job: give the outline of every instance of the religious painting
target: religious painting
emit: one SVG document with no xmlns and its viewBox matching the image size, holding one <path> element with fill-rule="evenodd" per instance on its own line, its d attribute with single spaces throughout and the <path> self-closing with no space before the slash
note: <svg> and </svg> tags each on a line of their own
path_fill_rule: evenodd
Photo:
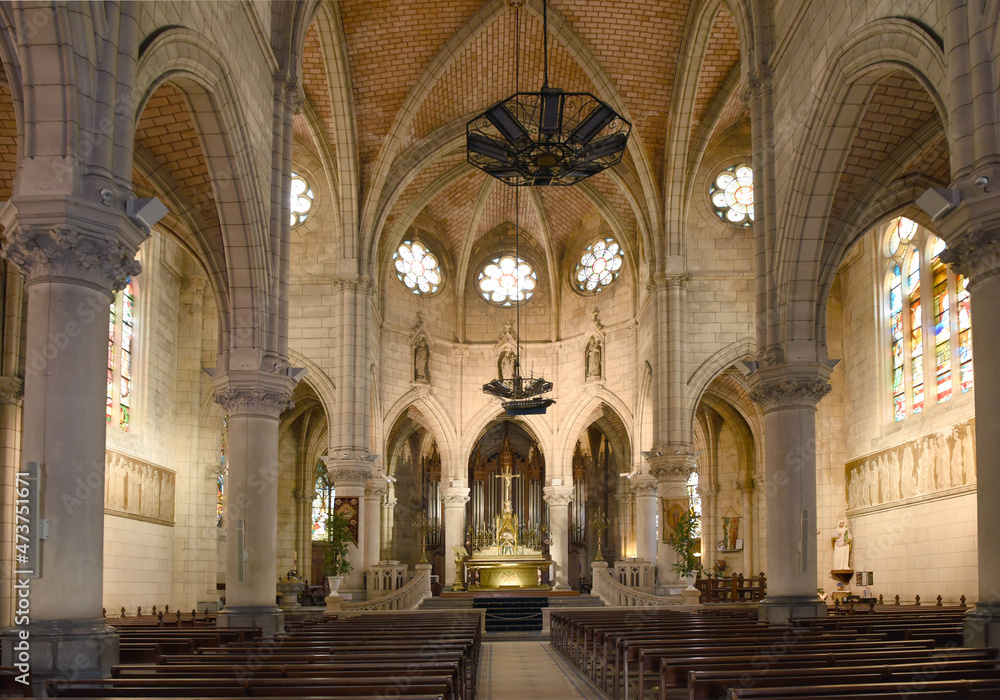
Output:
<svg viewBox="0 0 1000 700">
<path fill-rule="evenodd" d="M 106 450 L 104 509 L 106 514 L 171 526 L 175 525 L 174 518 L 176 473 L 170 470 L 111 450 Z"/>
<path fill-rule="evenodd" d="M 678 525 L 683 514 L 689 510 L 690 506 L 690 502 L 688 498 L 676 499 L 671 499 L 661 498 L 661 521 L 663 525 L 661 534 L 663 542 L 667 542 L 668 533 L 674 530 Z"/>
<path fill-rule="evenodd" d="M 334 502 L 334 513 L 342 515 L 345 517 L 348 523 L 350 533 L 356 546 L 359 540 L 359 499 L 356 497 L 335 497 Z"/>
</svg>

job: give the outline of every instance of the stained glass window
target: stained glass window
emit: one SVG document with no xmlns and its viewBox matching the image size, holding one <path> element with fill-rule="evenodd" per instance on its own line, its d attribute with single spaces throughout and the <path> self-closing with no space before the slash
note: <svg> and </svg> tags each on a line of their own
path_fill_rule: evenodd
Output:
<svg viewBox="0 0 1000 700">
<path fill-rule="evenodd" d="M 621 247 L 614 238 L 602 238 L 588 246 L 584 251 L 576 265 L 573 280 L 578 290 L 585 292 L 596 293 L 601 291 L 613 282 L 621 271 L 624 260 Z"/>
<path fill-rule="evenodd" d="M 697 538 L 701 537 L 701 524 L 702 506 L 699 488 L 699 475 L 697 470 L 693 470 L 689 476 L 686 487 L 690 510 L 696 515 L 698 519 L 692 533 L 693 537 Z"/>
<path fill-rule="evenodd" d="M 906 416 L 919 413 L 929 405 L 946 402 L 953 397 L 956 381 L 960 382 L 962 393 L 972 388 L 971 320 L 966 279 L 951 272 L 939 257 L 946 247 L 945 242 L 908 219 L 901 217 L 891 221 L 886 233 L 884 253 L 888 264 L 887 304 L 890 351 L 892 409 L 894 421 L 903 420 Z M 933 380 L 933 388 L 927 389 L 925 379 L 929 375 Z M 923 313 L 923 300 L 929 300 L 929 313 Z M 958 357 L 958 376 L 953 371 L 953 360 Z"/>
<path fill-rule="evenodd" d="M 509 308 L 517 301 L 525 301 L 531 298 L 537 283 L 537 274 L 526 260 L 508 254 L 494 259 L 485 265 L 479 276 L 479 285 L 483 298 L 487 301 Z"/>
<path fill-rule="evenodd" d="M 292 227 L 302 223 L 307 219 L 314 201 L 314 195 L 312 190 L 304 178 L 293 172 L 291 176 L 290 207 L 290 223 Z"/>
<path fill-rule="evenodd" d="M 228 472 L 228 415 L 223 420 L 223 424 L 221 433 L 220 460 L 219 472 L 217 478 L 217 523 L 217 527 L 222 527 L 223 521 L 225 501 L 225 483 Z"/>
<path fill-rule="evenodd" d="M 397 277 L 409 290 L 418 295 L 425 294 L 432 294 L 438 291 L 442 280 L 442 272 L 436 256 L 422 242 L 405 240 L 397 249 L 393 256 L 394 265 Z"/>
<path fill-rule="evenodd" d="M 744 227 L 751 227 L 754 220 L 754 206 L 753 169 L 748 164 L 740 164 L 728 168 L 720 173 L 715 179 L 710 187 L 710 196 L 715 212 L 722 220 L 734 225 Z"/>
<path fill-rule="evenodd" d="M 332 511 L 335 495 L 334 485 L 328 474 L 324 464 L 320 462 L 316 467 L 314 484 L 315 490 L 312 506 L 312 540 L 326 541 L 327 536 L 326 525 L 328 516 Z"/>
<path fill-rule="evenodd" d="M 117 414 L 119 429 L 128 432 L 132 427 L 132 409 L 134 389 L 135 287 L 133 280 L 128 280 L 124 289 L 116 295 L 115 301 L 110 305 L 109 328 L 108 365 L 106 397 L 106 422 L 110 425 Z"/>
</svg>

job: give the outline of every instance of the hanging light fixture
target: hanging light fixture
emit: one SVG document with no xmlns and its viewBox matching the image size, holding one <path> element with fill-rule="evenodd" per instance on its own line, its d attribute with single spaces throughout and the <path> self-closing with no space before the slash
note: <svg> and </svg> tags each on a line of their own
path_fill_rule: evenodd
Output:
<svg viewBox="0 0 1000 700">
<path fill-rule="evenodd" d="M 507 415 L 521 415 L 544 414 L 549 406 L 555 403 L 554 399 L 541 396 L 553 389 L 553 384 L 541 377 L 525 377 L 521 376 L 520 349 L 520 303 L 523 295 L 520 288 L 521 282 L 521 274 L 515 274 L 517 289 L 515 296 L 516 321 L 515 354 L 514 368 L 511 377 L 501 377 L 483 385 L 483 392 L 500 399 Z M 519 237 L 520 190 L 515 190 L 515 245 L 514 260 L 520 262 Z"/>
<path fill-rule="evenodd" d="M 632 125 L 605 103 L 589 93 L 568 93 L 548 85 L 547 2 L 543 0 L 544 82 L 539 92 L 519 92 L 497 103 L 467 123 L 467 158 L 469 163 L 510 185 L 521 186 L 571 185 L 621 162 Z M 507 4 L 518 9 L 523 2 L 516 0 Z M 514 49 L 519 49 L 519 32 Z"/>
</svg>

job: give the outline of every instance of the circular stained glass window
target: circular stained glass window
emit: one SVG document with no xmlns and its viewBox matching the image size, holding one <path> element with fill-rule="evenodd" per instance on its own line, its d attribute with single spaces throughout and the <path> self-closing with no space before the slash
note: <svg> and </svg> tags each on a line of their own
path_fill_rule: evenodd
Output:
<svg viewBox="0 0 1000 700">
<path fill-rule="evenodd" d="M 710 188 L 710 196 L 716 214 L 723 220 L 733 225 L 748 228 L 753 225 L 754 215 L 753 169 L 745 164 L 730 167 L 720 173 L 713 182 Z"/>
<path fill-rule="evenodd" d="M 604 238 L 593 243 L 584 250 L 576 266 L 572 280 L 579 291 L 593 293 L 600 292 L 614 281 L 620 272 L 624 261 L 621 246 L 612 238 Z"/>
<path fill-rule="evenodd" d="M 493 259 L 485 265 L 479 276 L 479 288 L 483 298 L 487 301 L 505 307 L 510 307 L 517 301 L 525 301 L 531 298 L 537 283 L 537 274 L 528 262 L 508 254 Z"/>
<path fill-rule="evenodd" d="M 407 240 L 400 244 L 393 256 L 394 265 L 397 277 L 407 288 L 415 294 L 432 294 L 439 290 L 442 279 L 441 269 L 436 256 L 423 244 L 417 241 L 411 241 Z"/>
<path fill-rule="evenodd" d="M 314 195 L 312 190 L 304 178 L 293 172 L 291 176 L 290 209 L 290 225 L 295 226 L 302 223 L 307 219 L 314 200 Z"/>
</svg>

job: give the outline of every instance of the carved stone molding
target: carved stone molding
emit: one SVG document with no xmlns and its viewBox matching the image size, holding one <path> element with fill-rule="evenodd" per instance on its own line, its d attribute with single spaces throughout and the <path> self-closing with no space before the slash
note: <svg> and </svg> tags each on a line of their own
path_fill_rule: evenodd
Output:
<svg viewBox="0 0 1000 700">
<path fill-rule="evenodd" d="M 463 507 L 470 499 L 469 495 L 471 490 L 467 487 L 446 487 L 441 489 L 440 493 L 442 502 L 446 508 L 451 507 Z"/>
<path fill-rule="evenodd" d="M 668 454 L 655 455 L 649 459 L 650 472 L 658 482 L 670 481 L 679 482 L 686 482 L 696 465 L 695 459 L 686 445 L 679 445 L 662 449 Z"/>
<path fill-rule="evenodd" d="M 638 496 L 657 496 L 657 480 L 653 475 L 637 474 L 630 479 L 630 485 L 633 492 Z"/>
<path fill-rule="evenodd" d="M 953 268 L 955 272 L 969 278 L 970 287 L 974 287 L 978 280 L 1000 273 L 1000 233 L 988 232 L 981 230 L 972 230 L 949 242 L 947 248 L 940 254 L 940 259 Z"/>
<path fill-rule="evenodd" d="M 376 479 L 368 482 L 365 485 L 365 497 L 371 499 L 377 499 L 381 500 L 387 490 L 387 483 L 384 481 Z"/>
<path fill-rule="evenodd" d="M 2 376 L 0 379 L 0 404 L 22 405 L 23 397 L 23 381 L 21 378 L 12 376 Z"/>
<path fill-rule="evenodd" d="M 832 390 L 831 384 L 823 378 L 813 379 L 781 379 L 773 381 L 763 381 L 754 386 L 750 393 L 751 400 L 760 405 L 765 411 L 777 408 L 797 406 L 806 406 L 813 407 Z"/>
<path fill-rule="evenodd" d="M 543 488 L 543 499 L 551 506 L 567 506 L 573 499 L 575 489 L 571 486 L 547 486 Z"/>
<path fill-rule="evenodd" d="M 216 393 L 215 399 L 229 414 L 263 414 L 276 416 L 294 406 L 290 392 L 271 392 L 257 389 L 251 390 L 242 390 L 230 387 Z"/>
<path fill-rule="evenodd" d="M 366 488 L 374 473 L 374 467 L 370 462 L 354 460 L 338 460 L 327 457 L 323 457 L 327 470 L 328 477 L 333 481 L 335 488 L 350 487 Z"/>
<path fill-rule="evenodd" d="M 104 237 L 83 233 L 75 227 L 62 225 L 52 226 L 29 226 L 21 225 L 9 233 L 0 251 L 0 255 L 15 264 L 28 282 L 39 278 L 56 277 L 83 280 L 113 292 L 124 288 L 128 278 L 141 273 L 141 266 L 124 244 L 112 236 Z"/>
<path fill-rule="evenodd" d="M 374 296 L 377 291 L 377 286 L 373 280 L 366 276 L 355 276 L 353 277 L 338 277 L 333 282 L 336 289 L 343 291 L 349 291 L 362 292 L 369 296 Z"/>
</svg>

